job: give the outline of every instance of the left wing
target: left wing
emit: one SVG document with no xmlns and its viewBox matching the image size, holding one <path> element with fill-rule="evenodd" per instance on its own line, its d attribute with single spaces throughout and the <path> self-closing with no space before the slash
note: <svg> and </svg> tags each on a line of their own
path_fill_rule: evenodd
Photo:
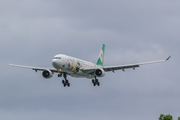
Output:
<svg viewBox="0 0 180 120">
<path fill-rule="evenodd" d="M 45 68 L 39 67 L 25 66 L 19 65 L 11 64 L 8 62 L 9 65 L 15 67 L 26 68 L 31 69 L 37 71 L 42 71 L 49 70 L 53 72 L 58 72 L 56 69 L 52 68 Z"/>
<path fill-rule="evenodd" d="M 139 65 L 151 64 L 155 63 L 164 62 L 170 59 L 171 56 L 170 55 L 167 59 L 163 60 L 154 61 L 148 62 L 139 63 L 133 64 L 121 65 L 113 66 L 109 66 L 99 67 L 102 68 L 105 72 L 112 71 L 114 72 L 116 70 L 121 70 L 125 71 L 125 69 L 131 68 L 136 69 L 134 68 L 141 66 Z M 89 69 L 82 69 L 80 70 L 86 73 L 92 73 L 98 68 L 91 68 Z"/>
</svg>

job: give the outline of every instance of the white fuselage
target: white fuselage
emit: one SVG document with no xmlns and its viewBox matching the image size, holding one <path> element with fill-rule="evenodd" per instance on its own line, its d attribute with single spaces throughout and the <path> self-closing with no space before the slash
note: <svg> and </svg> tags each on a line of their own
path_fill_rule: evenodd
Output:
<svg viewBox="0 0 180 120">
<path fill-rule="evenodd" d="M 69 74 L 70 76 L 75 77 L 82 78 L 80 77 L 90 78 L 94 78 L 94 74 L 91 74 L 85 73 L 80 70 L 77 73 L 77 68 L 81 69 L 85 69 L 86 67 L 86 69 L 97 68 L 101 68 L 101 66 L 99 66 L 93 63 L 89 62 L 79 59 L 65 55 L 61 54 L 59 54 L 55 56 L 54 57 L 52 61 L 52 64 L 54 68 L 58 70 L 60 72 L 64 72 Z"/>
</svg>

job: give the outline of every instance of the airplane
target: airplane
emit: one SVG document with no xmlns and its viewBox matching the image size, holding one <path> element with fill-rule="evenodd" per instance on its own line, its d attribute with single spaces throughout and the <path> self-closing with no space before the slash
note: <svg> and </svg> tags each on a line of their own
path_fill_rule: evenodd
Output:
<svg viewBox="0 0 180 120">
<path fill-rule="evenodd" d="M 58 73 L 58 77 L 62 77 L 63 75 L 64 79 L 62 82 L 63 86 L 66 87 L 66 86 L 70 87 L 70 84 L 67 78 L 68 75 L 72 77 L 81 78 L 85 78 L 92 79 L 92 82 L 94 86 L 100 86 L 100 83 L 98 79 L 96 78 L 100 77 L 104 77 L 106 72 L 112 71 L 113 72 L 116 70 L 120 70 L 125 71 L 125 69 L 127 69 L 131 68 L 135 70 L 135 68 L 139 67 L 141 65 L 150 64 L 155 63 L 164 62 L 170 59 L 171 56 L 164 60 L 162 60 L 147 62 L 132 64 L 121 65 L 111 66 L 103 66 L 105 49 L 105 44 L 102 44 L 102 47 L 100 51 L 99 57 L 96 64 L 83 60 L 77 58 L 62 54 L 55 55 L 53 59 L 52 60 L 52 66 L 55 68 L 47 68 L 39 67 L 25 66 L 13 64 L 7 63 L 11 66 L 24 68 L 28 68 L 37 71 L 42 71 L 42 76 L 47 79 L 51 78 L 52 77 L 54 73 Z"/>
</svg>

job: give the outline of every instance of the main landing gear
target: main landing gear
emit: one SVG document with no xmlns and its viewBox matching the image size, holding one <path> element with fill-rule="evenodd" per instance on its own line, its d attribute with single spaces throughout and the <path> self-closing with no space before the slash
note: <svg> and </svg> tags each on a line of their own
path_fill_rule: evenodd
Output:
<svg viewBox="0 0 180 120">
<path fill-rule="evenodd" d="M 65 73 L 63 73 L 63 76 L 65 80 L 62 80 L 62 84 L 63 84 L 65 88 L 66 86 L 70 87 L 70 84 L 68 80 L 67 79 L 67 74 Z M 58 74 L 58 77 L 61 77 L 62 75 L 62 73 Z"/>
<path fill-rule="evenodd" d="M 95 79 L 92 79 L 92 82 L 94 86 L 97 86 L 95 85 L 100 86 L 100 81 L 99 83 L 98 78 L 97 80 L 95 76 Z"/>
<path fill-rule="evenodd" d="M 66 86 L 70 87 L 70 82 L 69 84 L 68 80 L 62 80 L 62 84 L 63 84 L 65 88 Z"/>
</svg>

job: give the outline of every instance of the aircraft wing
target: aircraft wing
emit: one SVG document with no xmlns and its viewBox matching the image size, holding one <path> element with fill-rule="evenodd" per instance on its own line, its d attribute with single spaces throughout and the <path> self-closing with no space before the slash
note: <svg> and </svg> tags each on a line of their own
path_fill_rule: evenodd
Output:
<svg viewBox="0 0 180 120">
<path fill-rule="evenodd" d="M 110 71 L 119 70 L 123 70 L 124 72 L 124 69 L 132 68 L 135 69 L 135 68 L 140 66 L 141 65 L 151 64 L 155 63 L 164 62 L 168 60 L 170 59 L 168 58 L 172 57 L 170 55 L 167 59 L 163 60 L 154 61 L 148 62 L 139 63 L 133 64 L 122 65 L 112 66 L 105 66 L 103 67 L 104 71 Z"/>
<path fill-rule="evenodd" d="M 37 67 L 27 66 L 19 65 L 11 64 L 8 62 L 9 65 L 15 67 L 26 68 L 31 69 L 37 71 L 42 71 L 49 70 L 53 72 L 58 72 L 56 69 L 52 68 L 47 68 Z"/>
<path fill-rule="evenodd" d="M 135 68 L 140 66 L 141 65 L 151 64 L 155 63 L 164 62 L 170 59 L 171 56 L 170 55 L 167 59 L 163 60 L 154 61 L 148 62 L 139 63 L 133 64 L 121 65 L 111 66 L 107 66 L 101 67 L 105 72 L 112 71 L 114 72 L 116 70 L 121 70 L 125 71 L 125 69 L 132 68 L 135 70 Z M 88 73 L 92 73 L 98 68 L 92 68 L 88 69 L 81 69 L 83 72 Z"/>
</svg>

